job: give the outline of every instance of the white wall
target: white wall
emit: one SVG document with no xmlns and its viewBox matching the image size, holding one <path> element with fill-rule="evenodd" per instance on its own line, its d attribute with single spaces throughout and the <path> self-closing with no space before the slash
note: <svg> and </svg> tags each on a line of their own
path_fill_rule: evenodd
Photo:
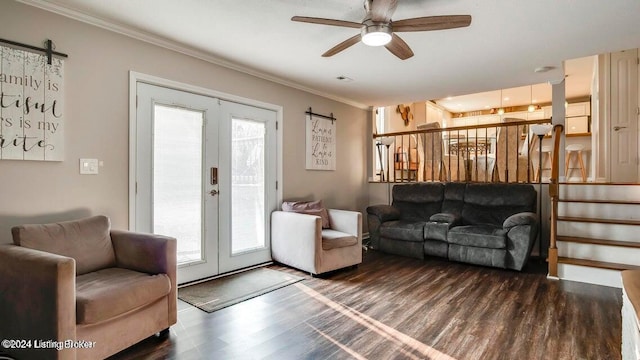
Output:
<svg viewBox="0 0 640 360">
<path fill-rule="evenodd" d="M 368 111 L 222 67 L 77 21 L 12 1 L 1 1 L 0 6 L 0 32 L 5 39 L 38 46 L 46 39 L 54 40 L 57 51 L 70 55 L 65 62 L 65 160 L 61 162 L 39 162 L 0 160 L 0 243 L 10 242 L 10 227 L 20 223 L 55 221 L 96 214 L 104 214 L 110 217 L 114 228 L 128 228 L 128 74 L 130 70 L 281 106 L 284 110 L 283 179 L 284 199 L 299 198 L 324 199 L 326 206 L 363 211 L 368 203 L 366 163 L 367 159 L 371 117 Z M 305 171 L 305 113 L 310 105 L 318 113 L 333 113 L 337 119 L 337 171 Z M 98 176 L 79 175 L 78 162 L 80 157 L 97 158 L 105 162 Z"/>
</svg>

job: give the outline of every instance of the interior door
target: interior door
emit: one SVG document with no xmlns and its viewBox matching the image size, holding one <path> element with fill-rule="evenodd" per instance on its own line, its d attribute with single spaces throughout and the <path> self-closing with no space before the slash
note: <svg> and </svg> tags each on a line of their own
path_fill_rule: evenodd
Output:
<svg viewBox="0 0 640 360">
<path fill-rule="evenodd" d="M 220 235 L 219 250 L 220 272 L 223 273 L 271 261 L 270 244 L 270 213 L 277 208 L 276 190 L 277 186 L 276 159 L 276 123 L 277 115 L 275 111 L 221 100 L 220 119 L 220 147 L 225 150 L 220 157 Z"/>
<path fill-rule="evenodd" d="M 219 166 L 218 121 L 219 104 L 217 99 L 143 83 L 137 83 L 138 103 L 136 125 L 136 187 L 135 230 L 171 236 L 177 238 L 178 284 L 208 277 L 219 273 L 218 258 L 219 221 L 218 212 L 219 207 L 218 188 L 211 176 Z"/>
<path fill-rule="evenodd" d="M 639 180 L 638 173 L 638 61 L 638 50 L 629 50 L 611 54 L 611 117 L 609 133 L 610 137 L 610 152 L 611 156 L 610 171 L 612 182 L 635 182 Z"/>
</svg>

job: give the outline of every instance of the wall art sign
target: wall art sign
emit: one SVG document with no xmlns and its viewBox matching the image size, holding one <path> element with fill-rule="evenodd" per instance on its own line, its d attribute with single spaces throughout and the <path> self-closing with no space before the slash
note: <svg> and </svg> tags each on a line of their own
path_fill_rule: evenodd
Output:
<svg viewBox="0 0 640 360">
<path fill-rule="evenodd" d="M 307 111 L 306 120 L 306 169 L 311 170 L 336 170 L 336 128 L 335 119 L 317 115 Z"/>
<path fill-rule="evenodd" d="M 63 111 L 64 89 L 63 77 L 64 73 L 63 60 L 56 58 L 51 58 L 51 65 L 48 64 L 46 55 L 8 47 L 0 46 L 0 160 L 21 160 L 62 161 L 64 156 L 64 122 Z"/>
</svg>

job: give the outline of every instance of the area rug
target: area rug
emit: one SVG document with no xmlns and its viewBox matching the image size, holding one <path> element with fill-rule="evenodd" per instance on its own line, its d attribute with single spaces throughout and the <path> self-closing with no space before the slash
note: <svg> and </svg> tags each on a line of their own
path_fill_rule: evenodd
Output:
<svg viewBox="0 0 640 360">
<path fill-rule="evenodd" d="M 265 268 L 259 268 L 212 280 L 178 289 L 178 298 L 209 313 L 241 302 L 264 294 L 303 280 L 305 278 L 278 271 Z"/>
</svg>

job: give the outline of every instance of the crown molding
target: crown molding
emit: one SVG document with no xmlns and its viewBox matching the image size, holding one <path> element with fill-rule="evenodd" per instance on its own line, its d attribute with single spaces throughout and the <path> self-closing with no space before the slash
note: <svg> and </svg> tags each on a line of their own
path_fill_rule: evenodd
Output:
<svg viewBox="0 0 640 360">
<path fill-rule="evenodd" d="M 15 0 L 18 2 L 66 17 L 138 40 L 148 43 L 170 50 L 220 66 L 265 80 L 306 92 L 323 97 L 365 110 L 370 110 L 371 106 L 360 103 L 351 99 L 338 96 L 318 90 L 275 76 L 219 58 L 208 53 L 185 45 L 178 42 L 172 41 L 153 34 L 132 28 L 128 26 L 100 18 L 66 7 L 43 0 Z"/>
</svg>

